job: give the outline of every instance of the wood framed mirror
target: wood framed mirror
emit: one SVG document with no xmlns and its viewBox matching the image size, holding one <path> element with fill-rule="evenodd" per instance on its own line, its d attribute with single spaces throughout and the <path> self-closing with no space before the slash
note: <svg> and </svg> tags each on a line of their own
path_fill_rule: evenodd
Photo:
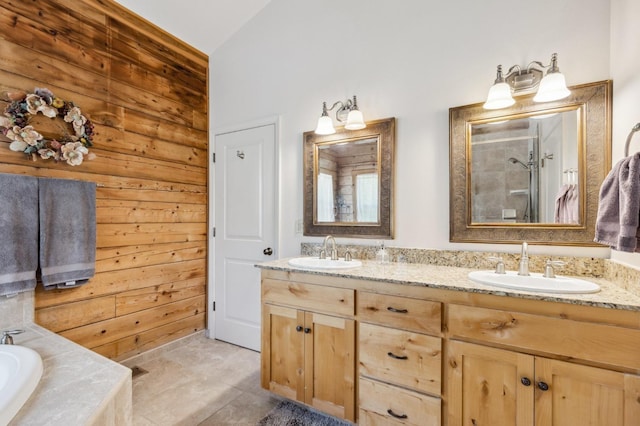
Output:
<svg viewBox="0 0 640 426">
<path fill-rule="evenodd" d="M 338 127 L 333 135 L 317 135 L 312 130 L 303 134 L 304 147 L 304 236 L 324 236 L 330 234 L 334 236 L 393 239 L 393 201 L 395 134 L 395 117 L 367 122 L 367 128 L 359 130 L 347 130 Z"/>
<path fill-rule="evenodd" d="M 612 87 L 611 80 L 570 87 L 571 95 L 565 99 L 544 103 L 533 103 L 533 95 L 518 97 L 514 106 L 499 110 L 486 110 L 479 104 L 450 108 L 450 242 L 503 243 L 519 243 L 523 241 L 540 244 L 598 246 L 593 242 L 598 203 L 599 189 L 611 166 L 611 121 Z"/>
</svg>

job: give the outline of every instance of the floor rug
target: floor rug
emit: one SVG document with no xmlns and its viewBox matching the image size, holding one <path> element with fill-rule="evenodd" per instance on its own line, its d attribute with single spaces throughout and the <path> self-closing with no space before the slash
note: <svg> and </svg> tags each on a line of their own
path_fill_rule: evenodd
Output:
<svg viewBox="0 0 640 426">
<path fill-rule="evenodd" d="M 276 407 L 257 423 L 257 426 L 352 426 L 352 424 L 323 414 L 303 406 L 287 401 L 282 401 Z"/>
</svg>

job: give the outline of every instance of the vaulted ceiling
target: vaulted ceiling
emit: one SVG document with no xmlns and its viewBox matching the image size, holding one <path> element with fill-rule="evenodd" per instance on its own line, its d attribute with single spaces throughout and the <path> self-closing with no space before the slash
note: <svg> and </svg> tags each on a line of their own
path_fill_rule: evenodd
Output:
<svg viewBox="0 0 640 426">
<path fill-rule="evenodd" d="M 270 2 L 270 0 L 146 0 L 116 0 L 117 2 L 151 22 L 189 44 L 207 54 L 211 54 L 235 32 Z"/>
</svg>

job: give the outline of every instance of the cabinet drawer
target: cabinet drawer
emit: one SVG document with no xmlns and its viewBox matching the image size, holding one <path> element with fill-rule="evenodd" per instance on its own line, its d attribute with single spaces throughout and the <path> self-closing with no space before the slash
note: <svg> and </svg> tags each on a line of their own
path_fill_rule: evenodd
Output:
<svg viewBox="0 0 640 426">
<path fill-rule="evenodd" d="M 435 395 L 440 395 L 441 389 L 441 339 L 426 335 L 363 323 L 359 324 L 359 374 Z"/>
<path fill-rule="evenodd" d="M 418 332 L 441 335 L 441 303 L 404 297 L 379 294 L 367 292 L 358 292 L 357 314 L 360 321 L 365 321 Z"/>
<path fill-rule="evenodd" d="M 412 391 L 360 377 L 359 386 L 359 425 L 405 425 L 428 426 L 441 424 L 441 399 L 429 396 Z"/>
<path fill-rule="evenodd" d="M 344 316 L 354 316 L 355 310 L 355 290 L 325 286 L 268 279 L 262 280 L 262 298 L 263 302 L 285 305 L 317 312 L 333 314 Z"/>
<path fill-rule="evenodd" d="M 523 349 L 530 353 L 546 353 L 634 370 L 640 369 L 640 330 L 571 320 L 517 312 L 455 305 L 451 304 L 448 310 L 448 328 L 450 337 L 480 342 L 486 342 Z"/>
</svg>

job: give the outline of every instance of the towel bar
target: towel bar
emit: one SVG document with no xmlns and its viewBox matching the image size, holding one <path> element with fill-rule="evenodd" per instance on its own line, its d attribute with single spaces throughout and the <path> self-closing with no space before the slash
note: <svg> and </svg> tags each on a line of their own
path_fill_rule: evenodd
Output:
<svg viewBox="0 0 640 426">
<path fill-rule="evenodd" d="M 625 145 L 624 153 L 625 157 L 629 155 L 629 146 L 634 133 L 640 130 L 640 123 L 637 123 L 631 130 L 627 138 Z"/>
</svg>

